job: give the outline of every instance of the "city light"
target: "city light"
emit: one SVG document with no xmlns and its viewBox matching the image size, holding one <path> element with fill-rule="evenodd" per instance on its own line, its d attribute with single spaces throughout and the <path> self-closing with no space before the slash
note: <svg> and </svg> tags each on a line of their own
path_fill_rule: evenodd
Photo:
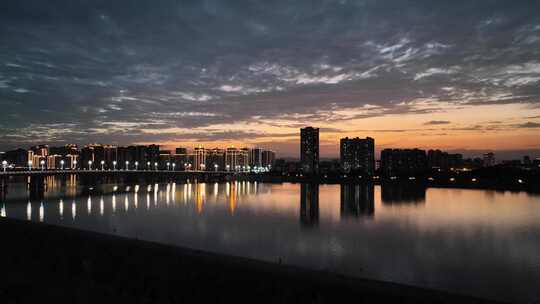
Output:
<svg viewBox="0 0 540 304">
<path fill-rule="evenodd" d="M 74 160 L 73 163 L 73 167 L 74 165 L 73 169 L 77 169 L 77 162 L 78 164 L 77 160 Z"/>
<path fill-rule="evenodd" d="M 3 171 L 6 172 L 8 164 L 6 160 L 3 160 L 2 163 Z"/>
<path fill-rule="evenodd" d="M 105 162 L 103 159 L 101 162 L 101 170 L 104 171 L 104 168 Z"/>
<path fill-rule="evenodd" d="M 115 161 L 117 160 L 113 161 L 113 170 L 116 170 L 117 161 Z"/>
<path fill-rule="evenodd" d="M 61 166 L 61 170 L 64 170 L 64 162 L 65 164 L 64 160 L 61 160 L 60 162 Z"/>
<path fill-rule="evenodd" d="M 42 171 L 45 170 L 45 161 L 43 160 L 41 160 L 40 163 Z"/>
<path fill-rule="evenodd" d="M 135 163 L 135 171 L 139 170 L 138 169 L 139 162 L 137 161 L 135 161 L 134 165 Z"/>
<path fill-rule="evenodd" d="M 27 163 L 28 167 L 28 171 L 29 169 L 31 172 L 33 163 L 30 159 Z"/>
<path fill-rule="evenodd" d="M 88 160 L 88 170 L 92 170 L 92 163 L 94 163 L 90 160 L 89 162 Z"/>
<path fill-rule="evenodd" d="M 129 169 L 129 161 L 125 161 L 125 170 L 128 171 Z"/>
</svg>

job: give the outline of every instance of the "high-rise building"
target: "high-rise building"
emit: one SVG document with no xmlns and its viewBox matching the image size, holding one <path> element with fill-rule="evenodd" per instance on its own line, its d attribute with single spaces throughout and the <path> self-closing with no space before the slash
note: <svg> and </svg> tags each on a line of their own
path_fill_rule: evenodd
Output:
<svg viewBox="0 0 540 304">
<path fill-rule="evenodd" d="M 347 137 L 340 140 L 340 157 L 341 167 L 344 172 L 356 172 L 367 175 L 373 175 L 375 170 L 375 146 L 374 139 L 369 137 L 362 139 L 358 138 L 358 137 L 350 139 Z"/>
<path fill-rule="evenodd" d="M 262 165 L 262 154 L 263 150 L 260 148 L 252 148 L 250 152 L 250 164 L 248 164 L 252 167 L 261 167 Z"/>
<path fill-rule="evenodd" d="M 73 144 L 68 144 L 64 146 L 52 147 L 49 148 L 49 154 L 54 155 L 66 156 L 67 155 L 77 155 L 79 152 L 77 145 Z"/>
<path fill-rule="evenodd" d="M 3 154 L 3 160 L 6 160 L 9 164 L 14 166 L 17 167 L 27 167 L 28 165 L 28 161 L 32 161 L 33 159 L 33 151 L 31 150 L 27 150 L 19 148 L 15 150 L 9 151 Z"/>
<path fill-rule="evenodd" d="M 40 156 L 44 157 L 48 155 L 49 153 L 49 149 L 48 145 L 39 145 L 32 147 L 29 149 L 33 151 L 35 156 Z"/>
<path fill-rule="evenodd" d="M 300 150 L 301 168 L 304 173 L 318 173 L 319 165 L 319 128 L 306 127 L 301 129 L 300 135 Z"/>
<path fill-rule="evenodd" d="M 223 149 L 215 148 L 213 149 L 207 150 L 206 163 L 206 170 L 209 171 L 218 171 L 225 170 L 225 152 Z"/>
<path fill-rule="evenodd" d="M 195 158 L 194 159 L 194 169 L 197 170 L 206 170 L 206 153 L 207 155 L 205 148 L 201 146 L 199 146 L 194 149 Z"/>
<path fill-rule="evenodd" d="M 273 151 L 267 150 L 263 150 L 261 154 L 262 154 L 261 161 L 261 166 L 263 167 L 270 168 L 274 166 L 275 158 L 275 152 Z"/>
<path fill-rule="evenodd" d="M 387 176 L 394 175 L 412 175 L 424 173 L 427 167 L 427 159 L 425 150 L 415 149 L 384 149 L 381 153 L 381 170 L 382 174 Z"/>
<path fill-rule="evenodd" d="M 99 163 L 103 160 L 105 160 L 105 149 L 103 145 L 97 144 L 90 144 L 85 146 L 85 147 L 81 149 L 81 159 L 82 163 L 80 167 L 83 168 L 90 168 L 89 162 L 92 162 L 93 166 L 94 167 L 98 166 Z"/>
<path fill-rule="evenodd" d="M 463 154 L 452 154 L 438 150 L 429 150 L 427 154 L 428 166 L 429 169 L 438 169 L 446 171 L 452 168 L 463 167 Z"/>
<path fill-rule="evenodd" d="M 238 165 L 238 158 L 239 150 L 233 146 L 226 149 L 225 154 L 225 170 L 228 171 L 235 171 Z"/>
<path fill-rule="evenodd" d="M 160 147 L 161 146 L 152 144 L 147 147 L 147 161 L 151 162 L 152 163 L 156 162 L 159 160 L 160 152 Z"/>
</svg>

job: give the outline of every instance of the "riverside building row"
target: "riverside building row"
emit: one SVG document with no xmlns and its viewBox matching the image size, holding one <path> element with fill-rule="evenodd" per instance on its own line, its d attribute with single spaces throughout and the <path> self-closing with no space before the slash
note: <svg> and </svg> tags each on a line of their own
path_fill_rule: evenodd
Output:
<svg viewBox="0 0 540 304">
<path fill-rule="evenodd" d="M 259 148 L 240 148 L 230 147 L 225 149 L 217 148 L 209 149 L 199 146 L 191 150 L 184 148 L 177 148 L 173 151 L 163 150 L 157 145 L 141 145 L 124 147 L 120 146 L 96 144 L 89 144 L 80 149 L 75 145 L 67 145 L 59 147 L 50 147 L 46 145 L 40 145 L 25 149 L 18 149 L 1 153 L 0 157 L 11 168 L 42 169 L 81 169 L 114 170 L 191 170 L 214 171 L 251 171 L 255 170 L 266 171 L 271 168 L 275 160 L 275 152 Z"/>
</svg>

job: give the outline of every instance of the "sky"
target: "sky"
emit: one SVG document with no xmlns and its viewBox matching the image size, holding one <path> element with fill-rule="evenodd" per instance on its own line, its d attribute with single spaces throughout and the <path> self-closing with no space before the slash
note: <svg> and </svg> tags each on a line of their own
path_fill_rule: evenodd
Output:
<svg viewBox="0 0 540 304">
<path fill-rule="evenodd" d="M 378 150 L 386 148 L 437 148 L 473 156 L 491 150 L 507 158 L 525 156 L 540 157 L 540 1 L 335 0 L 304 1 L 234 0 L 153 1 L 131 0 L 2 0 L 0 6 L 0 150 L 43 143 L 54 145 L 67 143 L 160 144 L 166 147 L 258 146 L 275 150 L 280 157 L 299 157 L 299 128 L 309 125 L 320 128 L 321 157 L 337 157 L 340 137 L 373 137 Z"/>
</svg>

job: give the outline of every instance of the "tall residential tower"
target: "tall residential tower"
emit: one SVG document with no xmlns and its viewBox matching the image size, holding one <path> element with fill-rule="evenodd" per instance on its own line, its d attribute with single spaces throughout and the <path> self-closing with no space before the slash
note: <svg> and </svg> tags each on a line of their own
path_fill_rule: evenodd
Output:
<svg viewBox="0 0 540 304">
<path fill-rule="evenodd" d="M 306 127 L 301 129 L 301 139 L 300 148 L 301 168 L 304 173 L 318 173 L 319 165 L 319 128 Z"/>
</svg>

